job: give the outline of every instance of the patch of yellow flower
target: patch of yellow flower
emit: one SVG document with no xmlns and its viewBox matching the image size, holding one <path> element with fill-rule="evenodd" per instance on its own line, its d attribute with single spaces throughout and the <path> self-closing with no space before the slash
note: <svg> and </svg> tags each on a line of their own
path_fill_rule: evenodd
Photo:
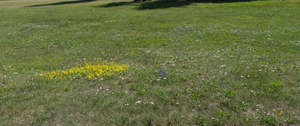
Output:
<svg viewBox="0 0 300 126">
<path fill-rule="evenodd" d="M 57 70 L 40 74 L 40 76 L 41 76 L 48 80 L 63 79 L 87 79 L 92 80 L 103 79 L 103 78 L 112 76 L 115 74 L 119 74 L 123 71 L 125 71 L 127 70 L 129 66 L 127 65 L 121 65 L 111 62 L 107 63 L 103 63 L 94 65 L 92 64 L 86 64 L 82 66 L 77 67 L 73 67 L 65 70 Z"/>
</svg>

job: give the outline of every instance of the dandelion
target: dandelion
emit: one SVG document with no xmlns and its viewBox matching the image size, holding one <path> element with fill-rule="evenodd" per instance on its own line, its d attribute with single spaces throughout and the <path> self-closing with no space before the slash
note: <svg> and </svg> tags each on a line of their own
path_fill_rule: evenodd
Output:
<svg viewBox="0 0 300 126">
<path fill-rule="evenodd" d="M 48 80 L 63 79 L 85 79 L 94 80 L 98 79 L 99 80 L 103 80 L 104 77 L 108 77 L 114 75 L 114 74 L 118 74 L 122 72 L 127 70 L 129 66 L 125 65 L 121 65 L 111 62 L 109 63 L 104 63 L 93 65 L 95 64 L 85 64 L 84 66 L 74 67 L 64 70 L 56 70 L 48 72 L 46 72 L 38 74 L 38 76 L 43 77 Z"/>
<path fill-rule="evenodd" d="M 279 114 L 280 116 L 284 114 L 283 110 L 282 112 L 281 110 Z"/>
</svg>

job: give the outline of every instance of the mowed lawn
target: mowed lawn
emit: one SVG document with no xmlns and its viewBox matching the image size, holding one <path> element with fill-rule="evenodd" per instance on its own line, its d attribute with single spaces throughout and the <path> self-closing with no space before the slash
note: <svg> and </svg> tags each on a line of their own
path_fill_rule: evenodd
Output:
<svg viewBox="0 0 300 126">
<path fill-rule="evenodd" d="M 157 126 L 294 126 L 300 126 L 300 1 L 296 0 L 219 3 L 199 2 L 195 3 L 183 2 L 161 2 L 153 1 L 142 3 L 134 3 L 130 1 L 107 0 L 89 1 L 36 0 L 0 0 L 0 126 Z M 59 79 L 47 80 L 36 75 L 57 70 L 64 70 L 88 63 L 97 63 L 99 62 L 112 62 L 129 66 L 126 72 L 103 79 Z"/>
</svg>

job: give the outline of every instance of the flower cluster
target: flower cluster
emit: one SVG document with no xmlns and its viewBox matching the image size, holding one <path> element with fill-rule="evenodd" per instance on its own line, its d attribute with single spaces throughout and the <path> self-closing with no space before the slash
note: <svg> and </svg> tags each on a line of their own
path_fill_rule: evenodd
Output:
<svg viewBox="0 0 300 126">
<path fill-rule="evenodd" d="M 122 71 L 126 71 L 128 69 L 128 65 L 121 65 L 111 62 L 109 63 L 103 63 L 94 65 L 92 64 L 86 64 L 82 66 L 77 67 L 73 67 L 69 69 L 63 70 L 57 70 L 49 72 L 46 72 L 39 75 L 40 76 L 48 80 L 63 79 L 84 79 L 95 80 L 99 79 L 101 80 L 105 77 L 109 77 L 115 75 L 113 74 L 118 74 L 122 72 Z"/>
</svg>

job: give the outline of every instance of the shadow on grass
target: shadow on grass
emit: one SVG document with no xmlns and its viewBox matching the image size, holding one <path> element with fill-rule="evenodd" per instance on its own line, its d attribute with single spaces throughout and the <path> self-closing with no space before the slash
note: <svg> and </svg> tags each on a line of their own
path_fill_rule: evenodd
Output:
<svg viewBox="0 0 300 126">
<path fill-rule="evenodd" d="M 253 0 L 192 0 L 172 1 L 164 1 L 156 0 L 154 1 L 150 1 L 142 2 L 139 4 L 136 5 L 139 7 L 135 8 L 139 10 L 154 9 L 160 9 L 174 7 L 180 7 L 189 5 L 193 3 L 224 3 L 241 2 L 246 2 L 255 1 Z M 133 2 L 117 2 L 111 3 L 104 5 L 99 6 L 101 7 L 113 7 L 124 6 L 136 3 L 138 3 L 139 2 L 135 2 L 131 1 Z"/>
<path fill-rule="evenodd" d="M 186 6 L 191 4 L 194 2 L 188 1 L 153 1 L 149 2 L 145 2 L 141 3 L 139 7 L 137 7 L 138 10 L 153 9 L 160 9 L 173 7 L 177 7 Z"/>
<path fill-rule="evenodd" d="M 71 4 L 83 3 L 88 2 L 95 1 L 97 0 L 76 0 L 72 1 L 63 1 L 54 3 L 44 4 L 40 4 L 36 5 L 26 6 L 27 7 L 37 7 L 52 6 L 60 5 Z"/>
<path fill-rule="evenodd" d="M 112 7 L 123 6 L 133 4 L 137 2 L 132 2 L 134 1 L 130 2 L 118 2 L 110 3 L 103 5 L 99 6 L 102 7 Z"/>
</svg>

